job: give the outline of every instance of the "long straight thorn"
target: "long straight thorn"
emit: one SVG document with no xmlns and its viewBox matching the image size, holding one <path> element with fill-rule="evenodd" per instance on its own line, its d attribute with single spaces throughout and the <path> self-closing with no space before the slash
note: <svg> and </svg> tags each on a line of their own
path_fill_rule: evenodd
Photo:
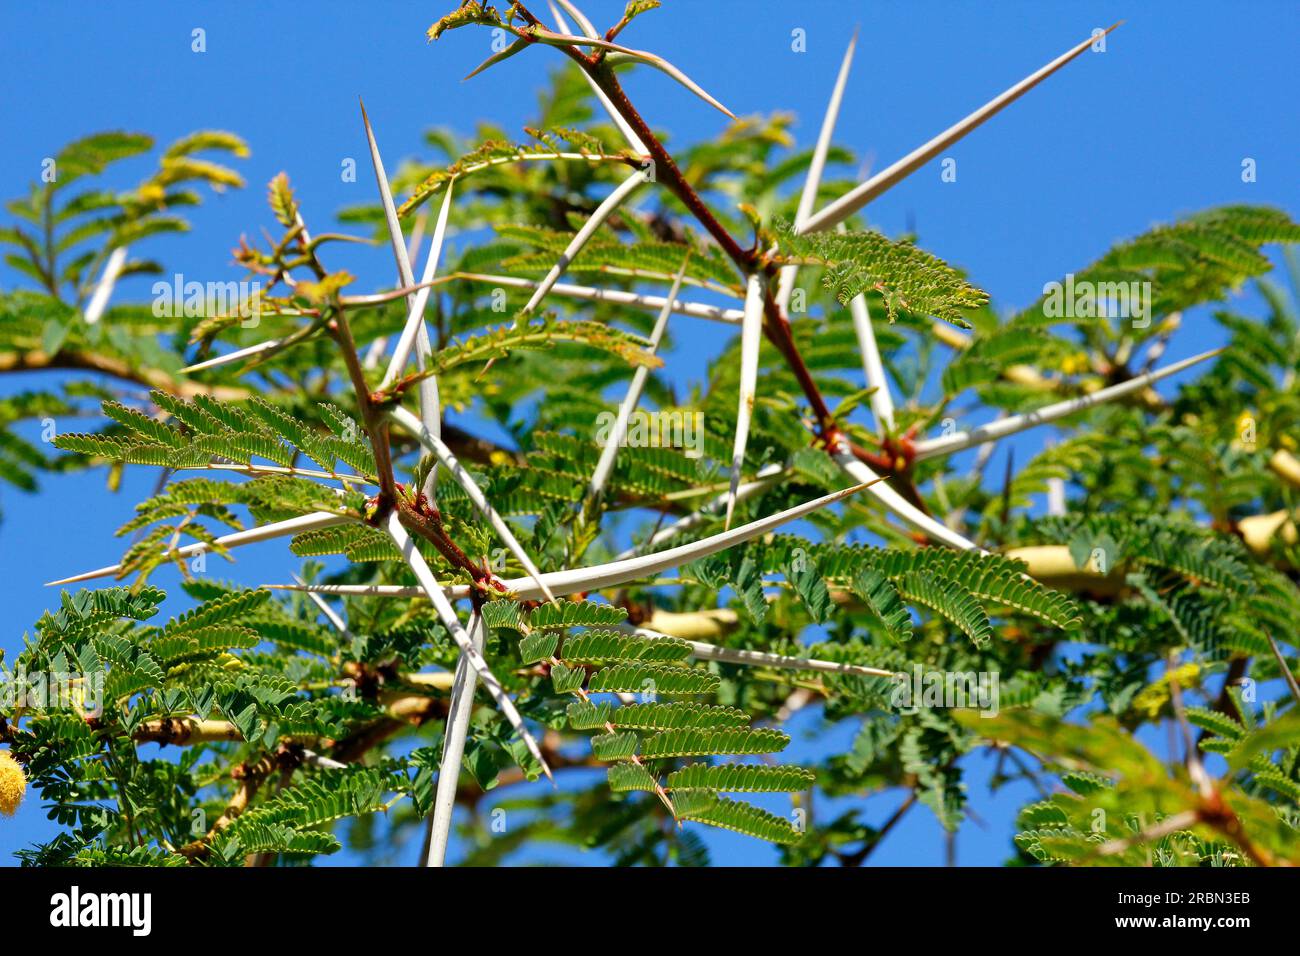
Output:
<svg viewBox="0 0 1300 956">
<path fill-rule="evenodd" d="M 724 528 L 729 528 L 733 516 L 756 394 L 763 318 L 763 283 L 758 274 L 751 274 L 748 279 L 742 333 L 737 418 L 729 489 L 724 524 Z"/>
<path fill-rule="evenodd" d="M 644 171 L 637 169 L 606 197 L 570 241 L 557 262 L 538 285 L 521 313 L 522 317 L 530 316 L 537 308 L 559 278 L 597 230 L 631 193 L 648 180 Z"/>
<path fill-rule="evenodd" d="M 407 248 L 396 209 L 390 185 L 382 161 L 375 136 L 363 103 L 361 101 L 361 111 L 377 184 L 400 279 L 403 286 L 411 286 L 415 284 Z M 421 380 L 419 391 L 421 418 L 433 434 L 441 434 L 441 414 L 437 380 L 433 375 Z M 421 319 L 416 328 L 416 346 L 418 366 L 422 371 L 431 356 L 431 345 L 425 324 Z M 410 302 L 413 309 L 416 304 L 413 298 Z"/>
<path fill-rule="evenodd" d="M 244 530 L 217 537 L 211 542 L 201 541 L 170 550 L 165 553 L 166 559 L 185 558 L 219 549 L 226 549 L 289 535 L 294 535 L 353 521 L 351 517 L 330 512 L 317 512 Z M 121 564 L 115 564 L 107 567 L 58 580 L 47 582 L 46 586 L 56 586 L 116 575 L 121 570 Z"/>
<path fill-rule="evenodd" d="M 650 370 L 644 363 L 636 368 L 626 396 L 620 406 L 616 421 L 606 438 L 605 444 L 589 485 L 588 497 L 591 501 L 599 498 L 613 469 L 618 450 L 623 443 L 630 418 L 638 403 Z M 689 261 L 688 253 L 674 279 L 669 294 L 657 318 L 650 337 L 650 355 L 654 354 L 666 330 L 667 322 L 680 290 Z"/>
<path fill-rule="evenodd" d="M 1196 355 L 1086 395 L 1052 404 L 1031 412 L 1002 418 L 968 432 L 958 432 L 938 438 L 917 443 L 915 447 L 915 460 L 923 460 L 945 454 L 952 454 L 973 446 L 997 441 L 1008 436 L 1117 399 L 1141 390 L 1165 378 L 1222 353 L 1225 349 L 1219 348 Z"/>
<path fill-rule="evenodd" d="M 443 624 L 455 641 L 504 715 L 521 737 L 548 777 L 553 780 L 553 776 L 536 741 L 525 725 L 519 712 L 461 624 L 450 602 L 401 522 L 398 510 L 393 508 L 387 517 L 386 530 L 420 585 L 420 590 L 430 601 Z"/>
<path fill-rule="evenodd" d="M 1041 68 L 1020 81 L 969 115 L 815 214 L 796 231 L 800 233 L 813 233 L 826 230 L 843 221 L 1030 90 L 1084 52 L 1098 40 L 1100 36 L 1090 36 Z M 1108 34 L 1120 25 L 1122 20 L 1108 28 L 1102 35 Z"/>
<path fill-rule="evenodd" d="M 610 588 L 642 579 L 672 568 L 676 568 L 751 540 L 872 487 L 880 487 L 884 479 L 876 477 L 868 481 L 845 488 L 729 530 L 653 554 L 618 560 L 596 566 L 543 573 L 542 581 L 551 591 L 562 596 Z M 324 594 L 377 597 L 417 597 L 424 592 L 420 588 L 383 585 L 309 585 L 308 588 Z M 529 578 L 506 579 L 499 583 L 519 599 L 535 599 L 543 594 L 538 584 Z M 473 589 L 467 585 L 454 585 L 444 589 L 445 596 L 452 600 L 468 597 Z M 293 590 L 303 589 L 298 585 L 263 585 L 270 589 Z"/>
</svg>

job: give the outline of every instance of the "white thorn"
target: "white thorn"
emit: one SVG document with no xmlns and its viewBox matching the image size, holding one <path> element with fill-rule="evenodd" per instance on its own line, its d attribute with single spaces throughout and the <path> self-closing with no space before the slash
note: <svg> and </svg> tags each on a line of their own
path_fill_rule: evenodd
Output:
<svg viewBox="0 0 1300 956">
<path fill-rule="evenodd" d="M 730 494 L 724 492 L 699 509 L 658 530 L 641 546 L 627 549 L 616 556 L 615 560 L 623 560 L 655 547 L 665 540 L 692 529 L 713 518 L 726 506 Z M 757 472 L 754 481 L 742 483 L 737 489 L 735 500 L 739 503 L 749 499 L 778 483 L 784 476 L 786 470 L 783 465 L 774 463 L 766 466 Z"/>
<path fill-rule="evenodd" d="M 388 336 L 382 336 L 373 340 L 368 347 L 363 362 L 363 367 L 368 371 L 375 369 L 387 348 L 388 342 Z"/>
<path fill-rule="evenodd" d="M 566 297 L 599 302 L 606 302 L 657 311 L 669 300 L 661 296 L 643 295 L 625 291 L 567 284 L 556 282 L 551 287 L 548 293 Z M 736 325 L 742 324 L 743 313 L 742 309 L 731 309 L 698 303 L 679 301 L 673 303 L 672 312 L 702 319 Z M 536 289 L 542 286 L 540 282 L 519 277 L 474 273 L 455 273 L 456 277 L 466 280 L 507 287 Z"/>
<path fill-rule="evenodd" d="M 128 250 L 126 246 L 120 246 L 111 251 L 100 279 L 84 312 L 85 322 L 89 325 L 96 324 L 102 316 L 107 306 L 116 283 L 127 260 Z"/>
<path fill-rule="evenodd" d="M 582 70 L 582 75 L 607 114 L 634 152 L 645 156 L 649 151 L 624 117 L 618 111 L 603 90 L 586 71 Z M 570 29 L 554 0 L 547 0 L 560 33 L 571 33 Z M 584 17 L 578 20 L 583 33 L 589 37 L 597 36 L 589 21 L 583 27 Z M 580 14 L 574 18 L 579 19 Z"/>
<path fill-rule="evenodd" d="M 860 665 L 809 658 L 800 658 L 757 651 L 721 647 L 704 642 L 687 640 L 693 659 L 781 669 L 812 671 L 870 676 L 895 677 L 896 672 Z M 650 629 L 624 624 L 619 629 L 649 639 L 672 639 L 671 636 Z"/>
<path fill-rule="evenodd" d="M 526 727 L 517 709 L 460 623 L 452 606 L 419 551 L 401 523 L 398 511 L 394 509 L 389 512 L 386 522 L 386 530 L 402 554 L 403 559 L 419 581 L 420 587 L 416 592 L 428 598 L 442 622 L 453 638 L 506 718 L 519 734 L 548 777 L 553 777 L 536 741 Z"/>
<path fill-rule="evenodd" d="M 880 483 L 870 485 L 869 490 L 887 510 L 925 534 L 931 539 L 961 550 L 970 550 L 987 553 L 975 544 L 920 510 L 879 478 L 872 469 L 857 459 L 847 447 L 841 445 L 832 456 L 849 477 L 856 481 L 866 481 L 874 479 Z"/>
<path fill-rule="evenodd" d="M 409 262 L 413 263 L 417 261 L 420 247 L 422 243 L 428 222 L 428 209 L 421 209 L 414 222 L 407 247 L 407 257 Z"/>
<path fill-rule="evenodd" d="M 453 191 L 454 180 L 447 183 L 435 228 L 429 253 L 421 279 L 424 286 L 415 296 L 410 308 L 407 320 L 401 333 L 380 387 L 381 391 L 386 389 L 402 375 L 419 332 L 424 327 L 424 315 L 429 297 L 431 283 L 436 273 L 444 240 Z"/>
<path fill-rule="evenodd" d="M 606 45 L 614 51 L 606 57 L 611 62 L 617 62 L 621 57 L 636 62 L 640 62 L 659 70 L 675 80 L 702 100 L 715 108 L 731 119 L 736 118 L 734 113 L 672 63 L 660 56 L 644 51 L 630 49 L 613 44 L 598 44 Z"/>
<path fill-rule="evenodd" d="M 878 430 L 892 431 L 894 427 L 894 406 L 877 341 L 875 337 L 868 304 L 865 295 L 859 294 L 850 301 L 850 311 L 860 349 L 866 384 L 873 389 L 869 399 Z"/>
<path fill-rule="evenodd" d="M 414 278 L 405 241 L 397 215 L 395 205 L 374 132 L 363 104 L 361 106 L 364 127 L 382 206 L 402 286 L 414 286 Z"/>
<path fill-rule="evenodd" d="M 301 748 L 301 754 L 304 760 L 309 763 L 322 769 L 346 769 L 348 764 L 326 757 L 306 748 Z"/>
<path fill-rule="evenodd" d="M 735 114 L 701 87 L 676 66 L 659 55 L 645 51 L 632 49 L 598 37 L 582 36 L 552 32 L 541 28 L 535 28 L 532 35 L 538 40 L 554 46 L 589 46 L 602 48 L 610 52 L 606 56 L 606 62 L 612 64 L 626 60 L 643 63 L 659 70 L 674 79 L 696 95 L 729 117 L 735 120 Z"/>
<path fill-rule="evenodd" d="M 1065 515 L 1067 511 L 1066 491 L 1064 480 L 1058 477 L 1052 477 L 1047 480 L 1046 509 L 1046 515 L 1053 517 L 1060 517 Z"/>
<path fill-rule="evenodd" d="M 856 29 L 844 53 L 834 88 L 825 113 L 796 214 L 800 224 L 812 215 L 839 113 L 856 48 L 857 34 Z"/>
<path fill-rule="evenodd" d="M 217 367 L 278 350 L 305 339 L 304 334 L 311 326 L 305 326 L 291 336 L 273 339 L 196 363 L 178 370 L 183 374 Z M 339 296 L 340 301 L 344 306 L 361 307 L 382 304 L 404 296 L 421 293 L 447 279 L 443 278 L 379 293 L 351 296 Z M 373 367 L 371 356 L 377 348 L 382 351 L 384 339 L 380 339 L 371 345 L 367 355 L 367 367 Z M 301 313 L 279 312 L 280 316 Z"/>
<path fill-rule="evenodd" d="M 306 591 L 309 597 L 339 634 L 342 637 L 350 643 L 354 638 L 346 624 L 336 610 L 316 592 Z M 293 574 L 294 580 L 301 585 L 307 584 L 299 575 Z"/>
<path fill-rule="evenodd" d="M 797 232 L 812 233 L 826 230 L 843 221 L 960 139 L 1088 49 L 1098 39 L 1091 36 L 1008 89 L 969 115 L 815 214 Z"/>
<path fill-rule="evenodd" d="M 802 228 L 812 214 L 852 63 L 857 40 L 856 30 L 845 52 L 823 121 L 798 206 L 795 223 L 796 229 Z M 867 385 L 875 390 L 869 399 L 878 428 L 893 430 L 893 403 L 870 321 L 869 309 L 864 295 L 858 295 L 850 302 L 850 309 L 861 353 Z M 787 313 L 798 269 L 798 265 L 786 265 L 780 269 L 776 299 L 782 313 Z"/>
<path fill-rule="evenodd" d="M 328 512 L 316 512 L 309 514 L 217 537 L 213 542 L 198 542 L 166 551 L 166 559 L 189 557 L 208 552 L 216 547 L 227 549 L 281 537 L 329 527 L 355 520 L 353 517 Z M 120 563 L 100 569 L 49 582 L 45 586 L 56 586 L 115 575 L 121 568 Z"/>
<path fill-rule="evenodd" d="M 615 561 L 597 566 L 544 573 L 541 580 L 554 593 L 561 596 L 619 586 L 683 565 L 761 536 L 777 528 L 851 496 L 882 481 L 878 478 L 843 489 L 727 531 L 654 554 Z M 325 594 L 378 597 L 414 597 L 424 593 L 418 588 L 384 585 L 307 585 L 309 589 Z M 517 578 L 500 582 L 519 599 L 535 599 L 543 594 L 538 585 L 529 578 Z M 466 585 L 455 585 L 445 589 L 446 596 L 453 600 L 469 596 L 471 589 Z M 301 585 L 264 585 L 269 588 L 299 590 Z"/>
<path fill-rule="evenodd" d="M 462 653 L 458 661 L 451 693 L 443 748 L 433 806 L 428 853 L 426 865 L 430 867 L 440 867 L 444 865 L 470 718 L 472 714 L 474 693 L 477 679 L 468 656 Z M 476 609 L 471 616 L 468 629 L 474 648 L 481 653 L 485 645 L 486 627 L 480 612 Z"/>
<path fill-rule="evenodd" d="M 560 6 L 571 15 L 584 35 L 593 39 L 599 39 L 599 34 L 593 24 L 571 0 L 558 0 Z M 552 11 L 561 27 L 563 32 L 569 32 L 568 24 L 563 24 L 562 18 L 552 4 Z"/>
<path fill-rule="evenodd" d="M 625 397 L 620 406 L 615 424 L 607 436 L 598 462 L 589 485 L 588 497 L 591 501 L 599 498 L 613 469 L 618 451 L 624 440 L 629 420 L 638 403 L 650 370 L 647 365 L 641 365 L 636 368 Z M 668 296 L 657 318 L 650 337 L 649 355 L 654 354 L 665 332 L 672 305 L 677 299 L 689 261 L 688 253 L 675 277 Z"/>
<path fill-rule="evenodd" d="M 841 105 L 857 42 L 856 30 L 846 50 L 823 120 L 797 208 L 795 223 L 796 227 L 802 226 L 812 214 Z M 776 298 L 783 314 L 787 311 L 798 268 L 796 264 L 781 267 Z"/>
<path fill-rule="evenodd" d="M 412 269 L 389 183 L 378 148 L 376 139 L 363 104 L 362 107 L 363 122 L 386 221 L 401 283 L 407 287 L 415 285 Z M 433 434 L 441 434 L 441 413 L 436 377 L 430 376 L 422 380 L 419 389 L 421 419 Z M 422 371 L 431 354 L 431 347 L 426 325 L 422 320 L 416 324 L 416 345 L 419 367 Z M 416 301 L 409 300 L 413 310 Z"/>
<path fill-rule="evenodd" d="M 724 528 L 729 527 L 733 516 L 756 394 L 756 389 L 763 321 L 763 283 L 758 274 L 751 274 L 748 279 L 742 330 L 738 406 L 730 481 L 724 524 Z"/>
<path fill-rule="evenodd" d="M 522 311 L 523 316 L 531 315 L 551 289 L 573 259 L 578 255 L 595 232 L 624 200 L 638 187 L 648 181 L 644 172 L 638 169 L 623 181 L 597 208 L 570 241 L 560 258 L 537 287 Z"/>
<path fill-rule="evenodd" d="M 223 354 L 188 366 L 179 370 L 181 374 L 187 374 L 236 362 L 279 348 L 283 345 L 283 339 L 273 339 L 228 353 Z"/>
<path fill-rule="evenodd" d="M 383 304 L 404 297 L 409 298 L 423 289 L 441 284 L 448 279 L 440 278 L 424 283 L 413 283 L 382 292 L 360 295 L 340 296 L 339 301 L 346 306 L 359 307 Z"/>
<path fill-rule="evenodd" d="M 952 454 L 979 444 L 993 442 L 1010 435 L 1078 412 L 1141 390 L 1162 379 L 1222 353 L 1223 348 L 1205 352 L 1086 395 L 1049 405 L 1032 412 L 1002 418 L 969 432 L 958 432 L 938 438 L 916 443 L 915 460 L 919 461 L 945 454 Z"/>
</svg>

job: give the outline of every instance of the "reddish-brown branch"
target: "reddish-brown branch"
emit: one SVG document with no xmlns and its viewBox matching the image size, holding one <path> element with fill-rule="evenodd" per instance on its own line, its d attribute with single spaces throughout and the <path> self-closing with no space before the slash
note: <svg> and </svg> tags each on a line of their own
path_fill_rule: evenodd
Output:
<svg viewBox="0 0 1300 956">
<path fill-rule="evenodd" d="M 413 505 L 399 492 L 394 473 L 388 423 L 381 404 L 369 389 L 347 318 L 342 306 L 336 303 L 331 307 L 332 317 L 326 325 L 339 346 L 362 419 L 362 425 L 370 440 L 376 463 L 376 473 L 379 489 L 376 499 L 374 520 L 382 521 L 393 507 L 397 507 L 404 527 L 430 541 L 443 557 L 456 567 L 469 572 L 472 578 L 480 581 L 491 577 L 490 572 L 475 566 L 447 534 L 436 511 L 429 508 L 422 495 L 418 495 Z M 297 238 L 310 267 L 319 280 L 325 278 L 328 273 L 306 240 L 306 231 L 300 222 Z"/>
<path fill-rule="evenodd" d="M 454 566 L 469 573 L 475 581 L 489 582 L 493 579 L 489 569 L 477 565 L 459 548 L 446 532 L 439 513 L 430 507 L 421 493 L 413 506 L 400 496 L 397 500 L 400 521 L 405 528 L 431 542 L 443 557 Z"/>
<path fill-rule="evenodd" d="M 756 248 L 744 249 L 718 220 L 683 174 L 659 139 L 630 101 L 609 64 L 594 57 L 588 57 L 571 48 L 565 50 L 592 77 L 644 144 L 655 164 L 655 179 L 667 187 L 684 205 L 734 262 L 742 274 L 749 274 L 761 266 L 760 254 Z M 770 292 L 764 292 L 765 334 L 789 365 L 817 420 L 818 437 L 829 447 L 838 434 L 831 412 L 794 343 L 788 319 L 782 314 Z"/>
<path fill-rule="evenodd" d="M 376 502 L 379 520 L 398 502 L 386 420 L 372 400 L 346 315 L 341 305 L 336 304 L 331 308 L 332 316 L 327 326 L 339 346 L 363 421 L 363 426 L 370 438 L 376 465 L 376 474 L 379 490 Z M 320 280 L 324 280 L 328 273 L 309 242 L 305 225 L 299 216 L 297 228 L 293 234 L 313 273 Z"/>
<path fill-rule="evenodd" d="M 612 69 L 603 61 L 596 63 L 574 51 L 580 63 L 600 86 L 615 107 L 641 139 L 654 162 L 654 180 L 663 183 L 687 208 L 718 243 L 743 273 L 752 272 L 757 261 L 756 249 L 744 250 L 712 213 L 699 195 L 686 179 L 671 156 L 627 97 Z"/>
<path fill-rule="evenodd" d="M 363 421 L 363 425 L 370 438 L 375 459 L 379 493 L 377 498 L 378 516 L 381 520 L 396 503 L 397 495 L 386 420 L 372 402 L 347 319 L 340 307 L 328 327 L 340 347 Z"/>
<path fill-rule="evenodd" d="M 782 314 L 774 298 L 766 289 L 764 293 L 765 332 L 768 338 L 784 357 L 806 397 L 817 420 L 817 437 L 829 448 L 834 448 L 839 436 L 833 416 L 794 342 L 788 318 Z"/>
<path fill-rule="evenodd" d="M 762 267 L 770 279 L 773 268 L 764 266 L 758 248 L 744 249 L 718 220 L 680 170 L 664 146 L 628 98 L 612 69 L 597 53 L 589 56 L 572 47 L 563 47 L 564 52 L 587 72 L 642 141 L 655 163 L 655 178 L 674 194 L 718 243 L 745 276 Z M 795 344 L 788 319 L 781 311 L 770 292 L 764 291 L 764 332 L 789 366 L 815 416 L 817 438 L 828 451 L 837 446 L 841 436 L 833 415 Z M 887 475 L 895 475 L 898 471 L 894 457 L 883 458 L 855 448 L 856 455 Z M 536 19 L 521 7 L 517 7 L 528 22 L 537 23 Z M 914 488 L 909 488 L 909 498 L 919 498 Z"/>
<path fill-rule="evenodd" d="M 588 56 L 574 45 L 564 45 L 559 48 L 587 74 L 640 139 L 654 163 L 655 180 L 665 185 L 683 204 L 736 265 L 742 275 L 749 275 L 761 268 L 769 280 L 774 272 L 773 266 L 764 263 L 761 251 L 756 245 L 748 249 L 743 248 L 715 216 L 678 167 L 672 157 L 629 99 L 599 48 Z M 769 292 L 764 290 L 764 332 L 788 364 L 815 416 L 817 439 L 829 453 L 844 440 L 833 415 L 794 342 L 789 322 Z M 923 500 L 909 475 L 910 457 L 905 447 L 883 447 L 884 455 L 877 455 L 855 446 L 850 446 L 854 455 L 885 476 L 900 479 L 901 493 L 924 511 Z M 521 2 L 511 8 L 530 26 L 540 27 L 541 23 Z M 621 21 L 609 34 L 614 35 L 626 24 Z"/>
</svg>

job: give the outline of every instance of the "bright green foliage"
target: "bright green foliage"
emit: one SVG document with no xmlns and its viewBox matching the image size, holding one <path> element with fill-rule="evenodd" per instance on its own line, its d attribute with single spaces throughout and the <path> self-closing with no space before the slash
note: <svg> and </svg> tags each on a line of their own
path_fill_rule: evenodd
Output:
<svg viewBox="0 0 1300 956">
<path fill-rule="evenodd" d="M 1073 771 L 1061 777 L 1069 790 L 1022 809 L 1017 846 L 1039 862 L 1169 866 L 1190 865 L 1238 866 L 1293 857 L 1294 808 L 1297 789 L 1291 777 L 1295 761 L 1293 713 L 1246 736 L 1234 722 L 1200 709 L 1195 721 L 1230 730 L 1242 789 L 1232 796 L 1231 811 L 1252 832 L 1252 842 L 1246 854 L 1213 827 L 1192 818 L 1170 830 L 1167 821 L 1178 822 L 1196 802 L 1192 783 L 1184 773 L 1170 779 L 1159 762 L 1111 720 L 1098 718 L 1087 730 L 1066 734 L 1050 719 L 1027 714 L 1010 715 L 994 720 L 962 720 L 982 735 L 1017 745 Z M 1263 795 L 1270 792 L 1284 800 L 1282 806 L 1270 806 Z M 1200 745 L 1208 752 L 1215 752 L 1211 737 Z M 1257 735 L 1261 741 L 1253 748 L 1249 741 Z M 1273 763 L 1281 747 L 1281 764 Z"/>
<path fill-rule="evenodd" d="M 586 245 L 583 250 L 567 267 L 566 273 L 581 277 L 585 281 L 607 275 L 658 279 L 669 283 L 683 263 L 682 243 L 640 239 L 635 242 L 622 242 L 612 238 L 598 237 Z M 522 226 L 497 226 L 496 233 L 503 241 L 526 244 L 539 251 L 514 255 L 501 261 L 501 266 L 512 274 L 544 276 L 571 239 L 570 233 Z M 704 246 L 696 241 L 687 262 L 686 277 L 697 284 L 739 293 L 734 266 L 714 247 Z"/>
<path fill-rule="evenodd" d="M 398 212 L 404 216 L 439 192 L 447 184 L 477 173 L 489 172 L 497 167 L 531 157 L 541 158 L 564 152 L 571 152 L 590 157 L 593 161 L 610 155 L 597 138 L 574 129 L 555 128 L 529 131 L 540 141 L 532 144 L 517 144 L 495 140 L 488 140 L 443 168 L 435 170 L 414 188 L 411 197 L 404 202 Z"/>
<path fill-rule="evenodd" d="M 593 754 L 599 761 L 610 763 L 609 784 L 614 791 L 657 791 L 678 819 L 692 819 L 784 843 L 796 842 L 800 834 L 784 820 L 748 805 L 722 799 L 719 791 L 773 792 L 804 789 L 812 780 L 812 773 L 798 768 L 729 765 L 712 768 L 726 772 L 716 779 L 700 773 L 707 765 L 693 764 L 694 774 L 682 779 L 680 770 L 668 775 L 668 788 L 686 794 L 684 804 L 669 796 L 660 777 L 678 759 L 725 755 L 759 755 L 783 751 L 791 738 L 778 730 L 748 727 L 749 718 L 742 710 L 684 702 L 658 702 L 657 695 L 679 696 L 712 693 L 718 688 L 719 677 L 689 665 L 690 644 L 670 638 L 648 638 L 598 627 L 623 616 L 621 610 L 589 601 L 542 605 L 529 613 L 484 611 L 484 617 L 509 634 L 524 634 L 518 645 L 523 664 L 547 658 L 555 693 L 574 693 L 580 699 L 566 708 L 571 729 L 605 731 L 590 738 Z M 616 702 L 591 696 L 632 691 L 641 695 L 641 702 Z M 673 662 L 673 667 L 645 661 Z"/>
<path fill-rule="evenodd" d="M 899 310 L 932 315 L 966 328 L 970 327 L 963 312 L 987 304 L 988 296 L 965 281 L 958 271 L 908 242 L 895 242 L 876 232 L 828 232 L 800 236 L 779 223 L 782 261 L 824 267 L 823 282 L 843 306 L 857 295 L 873 290 L 880 293 L 891 321 Z"/>
<path fill-rule="evenodd" d="M 154 146 L 151 136 L 114 130 L 92 135 L 65 146 L 44 170 L 41 184 L 33 184 L 26 198 L 10 200 L 6 208 L 21 222 L 0 230 L 0 242 L 17 250 L 6 254 L 5 262 L 37 282 L 55 298 L 63 298 L 65 287 L 71 287 L 71 301 L 79 307 L 85 300 L 110 252 L 152 235 L 188 230 L 188 223 L 173 211 L 200 203 L 200 197 L 187 184 L 202 183 L 217 191 L 243 185 L 243 180 L 235 170 L 194 155 L 201 152 L 219 152 L 242 158 L 248 155 L 247 145 L 236 135 L 218 131 L 199 131 L 174 142 L 161 156 L 158 170 L 135 189 L 120 193 L 83 187 L 69 195 L 68 187 L 104 172 L 108 166 L 149 151 Z M 126 262 L 119 275 L 162 272 L 156 261 L 140 260 Z"/>
<path fill-rule="evenodd" d="M 180 468 L 206 466 L 214 457 L 246 465 L 259 458 L 287 468 L 302 453 L 332 475 L 339 460 L 349 465 L 360 478 L 374 474 L 374 459 L 359 425 L 330 403 L 320 403 L 320 413 L 333 433 L 321 434 L 300 426 L 282 411 L 256 397 L 243 406 L 218 401 L 200 394 L 191 403 L 157 391 L 150 396 L 175 424 L 166 424 L 113 402 L 104 403 L 104 413 L 122 426 L 122 434 L 62 434 L 54 441 L 57 447 L 122 463 L 163 465 Z"/>
<path fill-rule="evenodd" d="M 789 844 L 798 842 L 801 835 L 789 822 L 756 806 L 717 795 L 710 791 L 683 791 L 676 791 L 676 799 L 685 804 L 680 812 L 684 818 L 730 830 L 775 843 Z"/>
<path fill-rule="evenodd" d="M 958 628 L 979 647 L 991 636 L 988 608 L 1005 608 L 1064 629 L 1077 625 L 1078 610 L 1068 597 L 1024 576 L 1020 565 L 1004 558 L 936 549 L 905 551 L 809 542 L 782 534 L 760 544 L 750 544 L 692 566 L 694 572 L 703 582 L 728 583 L 739 588 L 757 585 L 760 574 L 785 570 L 806 607 L 821 604 L 820 595 L 832 588 L 850 588 L 895 640 L 908 640 L 913 626 L 903 602 L 926 607 Z M 756 599 L 751 611 L 761 617 L 766 606 Z M 818 600 L 807 597 L 814 585 L 818 587 Z"/>
<path fill-rule="evenodd" d="M 711 789 L 723 792 L 795 792 L 804 790 L 811 786 L 815 778 L 812 772 L 802 768 L 736 764 L 723 764 L 717 765 L 693 764 L 669 775 L 667 787 L 671 790 L 684 789 Z"/>
</svg>

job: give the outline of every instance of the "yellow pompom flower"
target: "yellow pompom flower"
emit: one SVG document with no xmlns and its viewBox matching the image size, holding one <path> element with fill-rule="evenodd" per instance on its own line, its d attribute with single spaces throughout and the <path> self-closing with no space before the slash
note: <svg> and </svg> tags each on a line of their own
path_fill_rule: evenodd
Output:
<svg viewBox="0 0 1300 956">
<path fill-rule="evenodd" d="M 26 777 L 20 764 L 6 751 L 0 751 L 0 814 L 11 816 L 16 812 L 25 794 L 26 788 Z"/>
<path fill-rule="evenodd" d="M 1199 686 L 1199 678 L 1201 674 L 1201 665 L 1190 661 L 1165 673 L 1154 682 L 1141 690 L 1134 698 L 1131 705 L 1133 710 L 1146 715 L 1147 719 L 1154 721 L 1172 695 L 1170 684 L 1171 680 L 1177 682 L 1181 690 L 1185 692 Z"/>
<path fill-rule="evenodd" d="M 1070 375 L 1078 374 L 1088 370 L 1090 366 L 1089 355 L 1085 352 L 1074 353 L 1063 358 L 1060 365 L 1060 369 L 1063 374 Z"/>
</svg>

